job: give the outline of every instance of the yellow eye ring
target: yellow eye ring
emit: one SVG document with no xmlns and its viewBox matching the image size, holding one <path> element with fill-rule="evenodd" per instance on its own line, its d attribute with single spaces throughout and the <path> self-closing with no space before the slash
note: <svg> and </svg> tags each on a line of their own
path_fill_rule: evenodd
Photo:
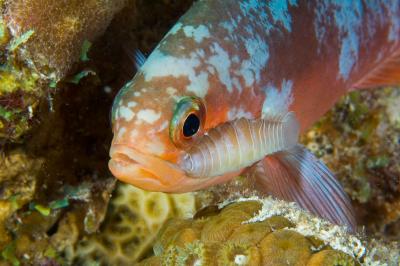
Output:
<svg viewBox="0 0 400 266">
<path fill-rule="evenodd" d="M 205 119 L 206 110 L 204 105 L 200 99 L 196 97 L 182 97 L 178 102 L 175 107 L 171 121 L 169 131 L 170 137 L 173 142 L 177 147 L 184 148 L 190 146 L 197 137 L 203 134 L 203 130 Z"/>
</svg>

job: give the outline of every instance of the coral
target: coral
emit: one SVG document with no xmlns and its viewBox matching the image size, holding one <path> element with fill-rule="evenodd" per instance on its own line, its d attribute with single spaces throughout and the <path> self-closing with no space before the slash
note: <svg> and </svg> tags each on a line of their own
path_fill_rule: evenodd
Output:
<svg viewBox="0 0 400 266">
<path fill-rule="evenodd" d="M 5 26 L 5 22 L 0 15 L 0 104 L 0 138 L 9 139 L 15 141 L 24 133 L 29 129 L 33 113 L 36 109 L 39 103 L 40 99 L 44 94 L 41 87 L 39 75 L 36 71 L 29 68 L 24 62 L 20 61 L 15 57 L 14 52 L 10 50 L 9 46 L 14 43 L 14 45 L 22 42 L 20 38 L 10 38 L 8 30 Z"/>
<path fill-rule="evenodd" d="M 242 265 L 255 266 L 260 265 L 261 261 L 261 253 L 259 249 L 255 246 L 250 246 L 250 245 L 228 242 L 221 245 L 216 255 L 217 259 L 217 265 L 224 265 L 231 266 Z"/>
<path fill-rule="evenodd" d="M 205 244 L 199 241 L 196 241 L 192 243 L 186 243 L 183 248 L 175 246 L 170 246 L 169 248 L 175 247 L 179 252 L 171 255 L 175 255 L 173 258 L 172 256 L 168 259 L 175 260 L 177 265 L 194 265 L 198 264 L 205 265 L 213 265 L 214 263 L 213 259 L 216 255 L 214 246 L 209 244 Z"/>
<path fill-rule="evenodd" d="M 359 265 L 350 256 L 342 252 L 339 252 L 331 250 L 324 250 L 322 251 L 317 253 L 313 255 L 312 256 L 309 261 L 308 260 L 307 266 L 324 266 L 337 265 L 352 266 Z"/>
<path fill-rule="evenodd" d="M 259 245 L 263 258 L 263 265 L 278 265 L 282 264 L 297 265 L 302 265 L 306 264 L 308 260 L 311 255 L 311 243 L 302 235 L 296 232 L 288 230 L 279 230 L 271 233 L 263 239 L 261 241 Z"/>
<path fill-rule="evenodd" d="M 290 227 L 293 225 L 286 219 L 282 217 L 276 216 L 277 217 L 272 217 L 263 221 L 259 222 L 244 224 L 235 229 L 231 235 L 228 239 L 231 242 L 235 243 L 256 244 L 262 240 L 264 236 L 270 233 L 275 230 Z"/>
<path fill-rule="evenodd" d="M 233 230 L 241 225 L 241 222 L 248 220 L 252 216 L 243 211 L 237 210 L 232 210 L 224 213 L 224 215 L 219 215 L 211 217 L 209 223 L 205 224 L 201 234 L 201 240 L 206 242 L 211 241 L 224 241 L 232 234 Z"/>
<path fill-rule="evenodd" d="M 7 7 L 5 18 L 12 34 L 15 36 L 19 36 L 32 29 L 34 33 L 27 43 L 19 51 L 24 61 L 27 61 L 44 76 L 57 80 L 65 76 L 73 64 L 79 60 L 82 47 L 85 40 L 92 41 L 98 36 L 102 34 L 116 13 L 124 7 L 126 0 L 104 1 L 106 0 L 72 1 L 24 0 L 13 0 L 6 3 Z"/>
<path fill-rule="evenodd" d="M 222 211 L 223 214 L 226 214 L 233 211 L 243 211 L 252 216 L 259 212 L 261 209 L 262 205 L 260 202 L 256 201 L 242 201 L 244 202 L 240 202 L 233 204 L 225 206 Z"/>
<path fill-rule="evenodd" d="M 220 210 L 206 213 L 201 209 L 202 214 L 196 218 L 170 220 L 160 231 L 154 250 L 155 255 L 144 260 L 138 265 L 281 265 L 357 265 L 361 264 L 370 265 L 397 265 L 399 261 L 399 256 L 392 255 L 400 252 L 398 248 L 366 241 L 348 233 L 345 228 L 330 223 L 312 215 L 293 204 L 268 198 L 261 199 L 256 197 L 234 200 L 230 200 L 219 205 Z M 215 235 L 215 231 L 210 231 L 209 227 L 215 224 L 216 219 L 224 224 L 228 225 L 226 221 L 230 221 L 229 226 L 235 225 L 234 230 L 227 230 L 231 233 L 223 233 L 216 238 L 207 236 L 208 234 Z M 247 212 L 253 214 L 244 219 L 243 213 Z M 217 229 L 226 231 L 222 226 Z M 250 210 L 249 206 L 253 206 L 254 210 Z"/>
<path fill-rule="evenodd" d="M 194 196 L 190 194 L 169 195 L 164 193 L 148 192 L 139 189 L 129 185 L 119 184 L 116 194 L 111 203 L 109 210 L 108 217 L 102 225 L 99 232 L 93 235 L 86 236 L 69 255 L 69 260 L 75 263 L 79 263 L 87 265 L 92 261 L 98 261 L 110 265 L 127 265 L 134 262 L 143 257 L 151 247 L 160 228 L 169 218 L 176 217 L 186 218 L 192 216 L 195 210 L 195 203 Z M 187 227 L 187 230 L 180 231 L 175 240 L 178 242 L 192 242 L 194 231 Z M 168 236 L 177 229 L 182 229 L 186 224 L 177 222 L 177 227 L 174 222 L 174 227 L 163 232 Z M 168 238 L 162 238 L 161 242 L 168 241 Z M 179 252 L 176 250 L 172 250 L 168 252 Z"/>
<path fill-rule="evenodd" d="M 29 204 L 22 205 L 24 198 L 13 197 L 11 202 L 12 212 L 2 223 L 5 227 L 5 231 L 8 235 L 7 243 L 0 250 L 8 254 L 12 254 L 12 258 L 23 264 L 31 263 L 35 265 L 42 264 L 49 260 L 59 263 L 63 262 L 60 253 L 71 246 L 71 243 L 75 243 L 83 231 L 90 232 L 95 229 L 91 228 L 98 225 L 88 224 L 86 220 L 90 217 L 96 224 L 101 222 L 104 216 L 107 197 L 102 201 L 103 209 L 99 209 L 96 205 L 102 202 L 91 193 L 108 184 L 100 183 L 93 186 L 86 185 L 87 191 L 80 191 L 78 195 L 75 189 L 66 192 L 65 198 L 61 200 L 55 200 L 49 203 L 37 203 L 35 198 L 28 198 L 24 201 L 30 200 Z M 69 205 L 73 200 L 77 203 L 67 212 Z M 89 205 L 84 203 L 85 200 L 97 202 Z M 113 181 L 108 187 L 108 195 L 113 186 Z M 33 177 L 38 178 L 40 171 Z M 78 208 L 76 207 L 82 204 L 84 207 Z M 16 207 L 12 207 L 15 203 Z"/>
<path fill-rule="evenodd" d="M 400 235 L 396 229 L 400 224 L 400 184 L 399 180 L 400 172 L 400 166 L 397 159 L 400 155 L 400 141 L 399 112 L 400 88 L 385 88 L 379 89 L 358 91 L 352 92 L 344 97 L 326 116 L 304 135 L 302 139 L 303 143 L 323 160 L 331 169 L 335 169 L 336 175 L 352 198 L 357 212 L 359 224 L 365 225 L 369 234 L 381 234 L 384 238 L 399 239 Z"/>
<path fill-rule="evenodd" d="M 22 150 L 12 150 L 14 151 L 4 153 L 0 158 L 0 187 L 2 188 L 0 192 L 0 251 L 11 239 L 10 235 L 4 226 L 5 221 L 15 212 L 32 199 L 36 190 L 37 178 L 36 180 L 37 173 L 44 161 L 40 158 L 31 158 L 25 154 Z"/>
<path fill-rule="evenodd" d="M 21 141 L 21 138 L 34 124 L 39 105 L 56 93 L 56 83 L 61 80 L 78 83 L 82 76 L 77 75 L 70 79 L 65 77 L 81 59 L 82 63 L 88 62 L 89 41 L 93 41 L 103 33 L 116 13 L 122 9 L 127 2 L 126 0 L 104 1 L 91 0 L 82 2 L 78 1 L 14 0 L 0 2 L 0 111 L 0 138 L 13 141 Z M 94 73 L 92 70 L 81 73 Z"/>
</svg>

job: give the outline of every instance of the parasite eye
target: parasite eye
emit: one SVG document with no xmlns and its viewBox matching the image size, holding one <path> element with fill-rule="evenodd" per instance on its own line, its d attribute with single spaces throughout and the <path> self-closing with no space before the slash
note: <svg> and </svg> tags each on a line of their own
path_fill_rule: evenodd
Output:
<svg viewBox="0 0 400 266">
<path fill-rule="evenodd" d="M 193 97 L 183 97 L 176 105 L 174 112 L 173 117 L 170 124 L 170 136 L 172 140 L 177 147 L 186 147 L 190 145 L 196 137 L 202 134 L 205 118 L 205 108 L 202 102 L 199 98 Z"/>
</svg>

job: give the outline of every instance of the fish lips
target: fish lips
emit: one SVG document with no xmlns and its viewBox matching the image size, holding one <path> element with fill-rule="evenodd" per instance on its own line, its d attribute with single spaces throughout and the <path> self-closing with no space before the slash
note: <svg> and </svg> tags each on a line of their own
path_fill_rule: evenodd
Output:
<svg viewBox="0 0 400 266">
<path fill-rule="evenodd" d="M 176 193 L 180 193 L 198 190 L 213 185 L 225 182 L 235 176 L 233 175 L 229 175 L 216 177 L 204 178 L 199 179 L 187 176 L 187 174 L 176 165 L 171 162 L 162 159 L 155 156 L 145 154 L 126 144 L 114 144 L 111 146 L 110 153 L 111 158 L 108 164 L 110 170 L 114 176 L 123 182 L 131 184 L 142 189 L 153 191 Z"/>
<path fill-rule="evenodd" d="M 144 154 L 125 144 L 113 144 L 110 150 L 110 156 L 111 158 L 108 164 L 110 170 L 115 177 L 124 182 L 126 182 L 147 190 L 156 191 L 168 191 L 176 183 L 177 183 L 185 177 L 185 173 L 176 167 L 171 163 L 156 157 Z"/>
</svg>

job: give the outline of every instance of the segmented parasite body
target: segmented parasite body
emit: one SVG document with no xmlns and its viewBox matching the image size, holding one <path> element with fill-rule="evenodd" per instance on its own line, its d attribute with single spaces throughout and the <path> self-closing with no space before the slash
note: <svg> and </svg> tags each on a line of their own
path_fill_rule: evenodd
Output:
<svg viewBox="0 0 400 266">
<path fill-rule="evenodd" d="M 352 1 L 316 0 L 307 1 L 287 0 L 198 0 L 175 24 L 147 59 L 137 53 L 138 73 L 121 90 L 114 102 L 112 113 L 114 137 L 110 151 L 109 168 L 118 179 L 148 190 L 170 192 L 183 192 L 197 190 L 226 181 L 239 174 L 252 179 L 267 193 L 289 201 L 295 201 L 301 206 L 333 222 L 355 229 L 355 221 L 350 202 L 340 185 L 325 165 L 298 143 L 298 135 L 324 114 L 348 90 L 400 83 L 400 6 L 398 0 L 356 0 Z"/>
<path fill-rule="evenodd" d="M 200 142 L 190 148 L 181 163 L 182 168 L 189 174 L 194 177 L 209 177 L 221 175 L 227 172 L 237 171 L 263 159 L 266 155 L 291 148 L 297 145 L 299 128 L 293 113 L 287 113 L 282 116 L 272 117 L 268 119 L 262 119 L 252 120 L 241 118 L 230 123 L 225 123 L 217 127 L 210 130 L 207 135 L 202 138 Z"/>
</svg>

